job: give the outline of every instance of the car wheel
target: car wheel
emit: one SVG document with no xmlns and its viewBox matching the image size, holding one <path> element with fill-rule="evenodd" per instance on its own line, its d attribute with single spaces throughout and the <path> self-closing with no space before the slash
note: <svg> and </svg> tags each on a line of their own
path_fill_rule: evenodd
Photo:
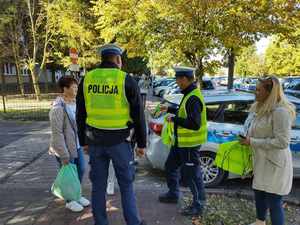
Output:
<svg viewBox="0 0 300 225">
<path fill-rule="evenodd" d="M 225 171 L 218 167 L 214 165 L 214 161 L 216 156 L 216 153 L 212 152 L 202 151 L 201 150 L 199 160 L 203 175 L 203 180 L 205 187 L 211 187 L 219 185 L 222 181 L 228 177 L 228 172 Z"/>
</svg>

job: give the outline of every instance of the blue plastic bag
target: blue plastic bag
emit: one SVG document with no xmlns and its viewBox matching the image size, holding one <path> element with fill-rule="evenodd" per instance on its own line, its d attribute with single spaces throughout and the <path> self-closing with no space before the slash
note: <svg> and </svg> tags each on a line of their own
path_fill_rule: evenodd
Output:
<svg viewBox="0 0 300 225">
<path fill-rule="evenodd" d="M 67 165 L 63 165 L 60 170 L 51 188 L 51 192 L 56 196 L 67 201 L 77 201 L 80 199 L 81 195 L 81 185 L 78 176 L 76 165 L 70 163 Z"/>
</svg>

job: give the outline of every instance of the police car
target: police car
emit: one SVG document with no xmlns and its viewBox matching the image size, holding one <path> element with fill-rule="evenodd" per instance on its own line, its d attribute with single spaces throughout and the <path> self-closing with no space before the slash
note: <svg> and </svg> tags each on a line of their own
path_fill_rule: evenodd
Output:
<svg viewBox="0 0 300 225">
<path fill-rule="evenodd" d="M 214 160 L 219 144 L 230 141 L 235 140 L 238 135 L 243 131 L 243 124 L 248 115 L 248 111 L 255 98 L 253 94 L 238 91 L 216 90 L 211 91 L 203 91 L 203 93 L 207 108 L 208 128 L 208 142 L 201 146 L 200 150 L 200 158 L 199 158 L 203 172 L 203 176 L 204 182 L 207 187 L 216 186 L 226 179 L 236 178 L 237 176 L 222 170 L 214 165 Z M 159 169 L 163 170 L 169 152 L 169 148 L 161 142 L 161 133 L 163 125 L 163 115 L 159 115 L 158 117 L 150 117 L 148 125 L 149 129 L 148 146 L 146 155 L 152 166 Z M 290 148 L 292 152 L 294 172 L 294 177 L 300 177 L 300 99 L 290 96 L 287 98 L 296 106 L 297 112 L 297 118 L 293 127 Z M 178 106 L 182 98 L 182 94 L 176 94 L 174 95 L 165 96 L 165 102 L 174 106 Z"/>
</svg>

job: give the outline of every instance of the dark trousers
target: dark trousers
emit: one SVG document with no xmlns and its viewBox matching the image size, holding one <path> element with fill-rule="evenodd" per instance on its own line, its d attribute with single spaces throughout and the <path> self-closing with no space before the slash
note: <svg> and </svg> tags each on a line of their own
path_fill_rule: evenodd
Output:
<svg viewBox="0 0 300 225">
<path fill-rule="evenodd" d="M 257 219 L 264 221 L 266 220 L 267 211 L 269 208 L 271 219 L 272 225 L 284 225 L 284 212 L 282 204 L 283 204 L 282 200 L 282 196 L 275 194 L 268 193 L 263 191 L 254 190 L 255 196 L 256 211 Z"/>
<path fill-rule="evenodd" d="M 136 200 L 133 188 L 133 184 L 135 173 L 133 152 L 129 142 L 123 142 L 123 143 L 109 147 L 105 147 L 97 145 L 89 145 L 90 164 L 91 168 L 90 173 L 90 179 L 92 183 L 92 208 L 95 225 L 108 225 L 108 221 L 106 211 L 106 193 L 108 173 L 110 160 L 112 160 L 118 182 L 120 188 L 122 205 L 124 217 L 127 225 L 139 225 L 141 221 L 138 212 L 136 204 Z"/>
<path fill-rule="evenodd" d="M 196 150 L 199 148 L 178 148 L 172 147 L 168 156 L 167 160 L 165 164 L 165 168 L 167 179 L 167 183 L 169 190 L 169 195 L 173 197 L 178 198 L 180 193 L 179 192 L 179 170 L 182 166 L 182 171 L 181 169 L 183 179 L 185 179 L 193 195 L 193 206 L 199 208 L 203 207 L 206 199 L 201 169 L 199 163 L 199 152 Z"/>
</svg>

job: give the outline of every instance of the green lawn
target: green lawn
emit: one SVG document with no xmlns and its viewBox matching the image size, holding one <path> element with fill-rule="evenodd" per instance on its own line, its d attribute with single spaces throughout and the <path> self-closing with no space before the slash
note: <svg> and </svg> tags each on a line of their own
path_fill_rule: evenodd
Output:
<svg viewBox="0 0 300 225">
<path fill-rule="evenodd" d="M 35 100 L 32 96 L 20 97 L 22 96 L 7 96 L 5 99 L 5 106 L 6 112 L 4 112 L 3 102 L 1 98 L 0 101 L 0 119 L 23 120 L 48 120 L 48 114 L 51 107 L 51 105 L 55 96 L 53 95 L 49 96 L 45 94 L 44 98 L 40 101 Z"/>
</svg>

